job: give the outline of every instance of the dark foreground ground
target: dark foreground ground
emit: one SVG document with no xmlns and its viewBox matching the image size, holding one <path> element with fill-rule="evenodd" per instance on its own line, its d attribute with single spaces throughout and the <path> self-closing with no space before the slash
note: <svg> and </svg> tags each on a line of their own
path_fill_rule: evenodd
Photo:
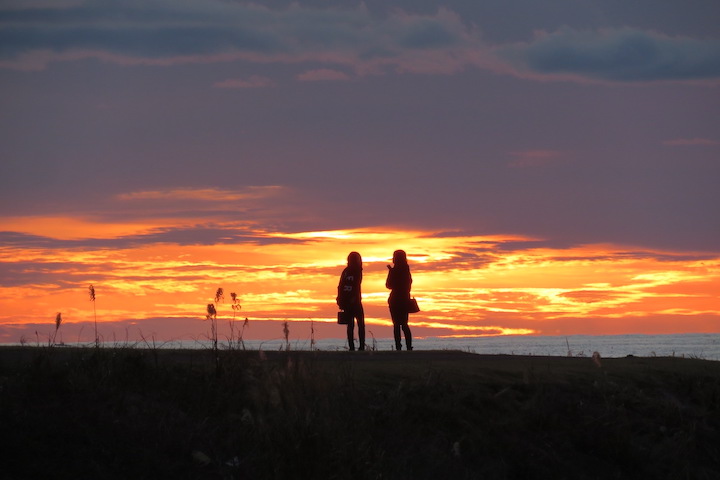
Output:
<svg viewBox="0 0 720 480">
<path fill-rule="evenodd" d="M 336 479 L 613 479 L 617 478 L 720 479 L 720 362 L 674 358 L 635 358 L 607 359 L 478 355 L 458 352 L 295 352 L 221 351 L 217 361 L 212 351 L 125 349 L 0 347 L 0 474 L 5 478 L 133 479 L 137 478 Z"/>
</svg>

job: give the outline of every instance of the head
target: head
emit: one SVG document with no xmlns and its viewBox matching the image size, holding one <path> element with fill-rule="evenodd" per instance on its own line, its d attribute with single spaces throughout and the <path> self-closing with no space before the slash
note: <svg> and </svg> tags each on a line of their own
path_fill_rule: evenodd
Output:
<svg viewBox="0 0 720 480">
<path fill-rule="evenodd" d="M 395 265 L 402 264 L 407 264 L 407 259 L 406 252 L 403 250 L 396 250 L 393 254 L 393 262 Z"/>
<path fill-rule="evenodd" d="M 348 255 L 347 260 L 348 266 L 353 266 L 358 268 L 362 268 L 362 260 L 361 255 L 357 252 L 352 252 Z"/>
</svg>

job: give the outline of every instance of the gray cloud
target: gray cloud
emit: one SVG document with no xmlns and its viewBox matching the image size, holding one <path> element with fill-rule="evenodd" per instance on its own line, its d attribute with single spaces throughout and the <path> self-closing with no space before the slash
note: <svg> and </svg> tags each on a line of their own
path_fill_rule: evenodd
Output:
<svg viewBox="0 0 720 480">
<path fill-rule="evenodd" d="M 656 33 L 625 28 L 596 31 L 581 31 L 565 28 L 556 32 L 538 34 L 531 43 L 517 44 L 499 49 L 501 56 L 509 59 L 522 70 L 543 75 L 565 75 L 597 80 L 621 82 L 677 81 L 716 79 L 720 74 L 720 39 L 703 40 L 685 37 L 671 37 Z"/>
<path fill-rule="evenodd" d="M 532 42 L 491 45 L 482 40 L 479 28 L 466 22 L 457 14 L 440 6 L 434 14 L 405 13 L 402 9 L 382 14 L 372 13 L 363 4 L 352 8 L 313 8 L 294 4 L 279 10 L 251 4 L 190 0 L 175 3 L 163 0 L 119 2 L 92 0 L 68 8 L 28 8 L 0 9 L 0 67 L 23 69 L 42 69 L 50 62 L 83 58 L 97 58 L 123 64 L 169 65 L 183 63 L 246 61 L 257 63 L 287 63 L 316 62 L 326 65 L 343 65 L 361 75 L 391 70 L 416 73 L 452 73 L 475 67 L 512 75 L 619 82 L 692 81 L 716 79 L 720 76 L 720 40 L 670 36 L 646 30 L 627 28 L 576 30 L 568 27 L 536 35 Z"/>
<path fill-rule="evenodd" d="M 334 63 L 356 64 L 358 70 L 375 69 L 367 63 L 384 63 L 393 58 L 399 63 L 404 50 L 434 49 L 461 46 L 468 37 L 468 31 L 458 16 L 442 9 L 434 16 L 396 14 L 383 19 L 373 18 L 365 7 L 315 9 L 295 5 L 281 10 L 274 10 L 251 4 L 204 1 L 167 2 L 160 0 L 145 2 L 110 2 L 95 0 L 64 9 L 22 8 L 0 11 L 0 58 L 4 59 L 0 66 L 20 68 L 41 68 L 47 61 L 88 57 L 98 57 L 116 62 L 162 64 L 170 62 L 248 60 L 260 62 L 276 61 L 292 63 L 309 60 Z M 45 51 L 47 56 L 28 65 L 23 55 Z M 369 53 L 383 51 L 382 57 Z"/>
<path fill-rule="evenodd" d="M 442 19 L 430 18 L 423 18 L 417 21 L 406 22 L 407 25 L 398 29 L 400 33 L 398 40 L 400 45 L 408 48 L 419 49 L 448 47 L 462 43 L 462 38 L 451 23 L 457 23 L 448 17 L 444 23 Z"/>
<path fill-rule="evenodd" d="M 283 50 L 281 40 L 277 35 L 252 26 L 267 23 L 257 19 L 258 15 L 263 16 L 260 9 L 240 7 L 220 9 L 217 3 L 208 2 L 207 6 L 185 2 L 178 5 L 161 2 L 147 2 L 141 5 L 130 2 L 110 2 L 94 1 L 63 10 L 53 9 L 30 9 L 8 12 L 3 12 L 0 33 L 1 53 L 7 58 L 25 52 L 38 49 L 46 49 L 58 53 L 74 50 L 98 50 L 110 53 L 148 58 L 217 53 L 232 49 L 268 53 Z"/>
</svg>

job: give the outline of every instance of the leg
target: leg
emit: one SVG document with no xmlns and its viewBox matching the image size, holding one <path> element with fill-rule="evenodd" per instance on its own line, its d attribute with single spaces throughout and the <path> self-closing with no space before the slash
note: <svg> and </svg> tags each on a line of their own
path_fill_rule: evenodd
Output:
<svg viewBox="0 0 720 480">
<path fill-rule="evenodd" d="M 412 336 L 411 331 L 407 323 L 406 323 L 402 325 L 402 328 L 405 338 L 407 350 L 411 350 L 413 349 L 412 344 Z"/>
<path fill-rule="evenodd" d="M 358 326 L 359 344 L 359 350 L 365 350 L 365 331 L 364 314 L 364 310 L 361 304 L 356 313 L 356 317 Z"/>
<path fill-rule="evenodd" d="M 351 318 L 350 322 L 347 325 L 347 334 L 348 346 L 350 351 L 354 351 L 355 350 L 354 343 L 354 318 Z"/>
<path fill-rule="evenodd" d="M 401 350 L 401 333 L 400 335 L 401 326 L 398 324 L 394 324 L 393 327 L 396 350 Z"/>
<path fill-rule="evenodd" d="M 401 329 L 405 336 L 406 346 L 408 350 L 412 350 L 412 337 L 410 329 L 408 325 L 409 317 L 407 310 L 403 307 L 399 308 L 391 308 L 391 314 L 394 327 L 395 341 L 397 350 L 401 350 L 401 340 L 400 333 Z"/>
<path fill-rule="evenodd" d="M 396 350 L 401 350 L 401 322 L 402 312 L 397 309 L 391 307 L 390 311 L 393 324 L 393 330 Z"/>
</svg>

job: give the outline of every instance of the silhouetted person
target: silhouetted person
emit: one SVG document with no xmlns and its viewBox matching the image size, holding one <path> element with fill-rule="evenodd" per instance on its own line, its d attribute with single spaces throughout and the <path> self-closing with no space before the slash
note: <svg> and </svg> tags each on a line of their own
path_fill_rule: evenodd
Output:
<svg viewBox="0 0 720 480">
<path fill-rule="evenodd" d="M 386 287 L 391 290 L 388 301 L 390 313 L 392 318 L 396 350 L 401 350 L 401 339 L 400 330 L 404 333 L 406 346 L 407 350 L 412 350 L 412 337 L 408 322 L 409 315 L 408 306 L 410 299 L 410 293 L 412 280 L 406 254 L 403 250 L 396 250 L 393 255 L 393 266 L 389 265 L 387 266 L 389 270 L 386 282 Z"/>
<path fill-rule="evenodd" d="M 338 288 L 338 295 L 336 300 L 339 307 L 346 312 L 351 312 L 351 318 L 347 325 L 347 334 L 349 349 L 354 352 L 354 321 L 357 319 L 359 339 L 359 350 L 365 350 L 365 335 L 364 312 L 362 304 L 361 288 L 362 278 L 362 262 L 361 255 L 356 252 L 351 252 L 347 258 L 347 266 L 343 271 L 340 277 Z"/>
</svg>

